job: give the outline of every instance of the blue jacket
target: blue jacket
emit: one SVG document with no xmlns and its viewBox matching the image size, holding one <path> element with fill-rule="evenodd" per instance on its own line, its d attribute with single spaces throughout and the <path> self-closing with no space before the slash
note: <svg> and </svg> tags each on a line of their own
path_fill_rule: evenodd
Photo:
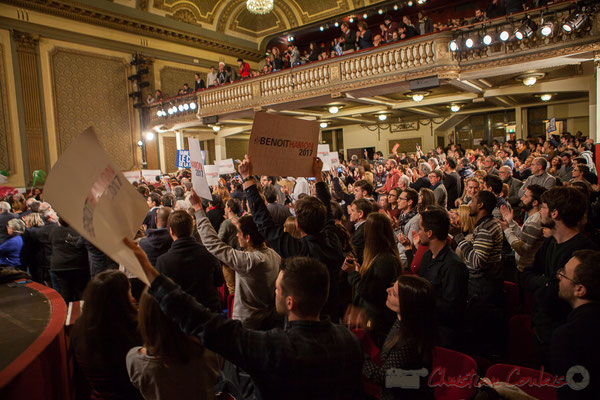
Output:
<svg viewBox="0 0 600 400">
<path fill-rule="evenodd" d="M 5 266 L 21 266 L 21 261 L 20 256 L 21 250 L 23 246 L 23 238 L 19 235 L 15 235 L 10 238 L 0 245 L 0 265 Z"/>
</svg>

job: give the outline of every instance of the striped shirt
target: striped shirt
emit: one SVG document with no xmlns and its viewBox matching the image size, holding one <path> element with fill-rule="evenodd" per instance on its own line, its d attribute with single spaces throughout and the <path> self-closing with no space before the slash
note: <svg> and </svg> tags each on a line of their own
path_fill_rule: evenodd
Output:
<svg viewBox="0 0 600 400">
<path fill-rule="evenodd" d="M 544 240 L 543 233 L 543 228 L 541 225 L 541 216 L 538 211 L 534 214 L 529 216 L 521 228 L 515 221 L 511 221 L 508 228 L 504 232 L 507 241 L 515 252 L 517 267 L 521 272 L 532 265 L 535 255 L 542 244 Z"/>
<path fill-rule="evenodd" d="M 501 277 L 502 269 L 502 249 L 504 237 L 500 224 L 490 214 L 480 219 L 477 223 L 473 233 L 473 237 L 471 241 L 465 240 L 461 241 L 458 245 L 463 254 L 470 278 L 479 278 L 483 277 L 493 279 Z"/>
</svg>

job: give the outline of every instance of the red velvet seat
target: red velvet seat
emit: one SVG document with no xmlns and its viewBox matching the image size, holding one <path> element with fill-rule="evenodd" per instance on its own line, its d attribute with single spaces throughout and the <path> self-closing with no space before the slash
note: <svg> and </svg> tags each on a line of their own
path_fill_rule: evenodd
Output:
<svg viewBox="0 0 600 400">
<path fill-rule="evenodd" d="M 429 380 L 429 384 L 434 387 L 435 399 L 454 400 L 470 399 L 475 394 L 476 390 L 475 386 L 477 382 L 477 364 L 471 357 L 456 351 L 436 346 L 433 350 L 433 369 L 430 373 Z"/>
<path fill-rule="evenodd" d="M 550 400 L 555 400 L 557 397 L 557 388 L 551 384 L 555 383 L 554 376 L 548 373 L 524 367 L 506 364 L 495 364 L 488 369 L 485 376 L 489 378 L 494 382 L 496 380 L 502 382 L 506 382 L 510 384 L 514 384 L 531 396 L 539 399 Z"/>
<path fill-rule="evenodd" d="M 533 329 L 531 326 L 531 315 L 527 314 L 520 314 L 512 317 L 509 321 L 509 333 L 508 356 L 511 362 L 517 365 L 535 365 L 535 355 L 533 349 Z"/>
</svg>

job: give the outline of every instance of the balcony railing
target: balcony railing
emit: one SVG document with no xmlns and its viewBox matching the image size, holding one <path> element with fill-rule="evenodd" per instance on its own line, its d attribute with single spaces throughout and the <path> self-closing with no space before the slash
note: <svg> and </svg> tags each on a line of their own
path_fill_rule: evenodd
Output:
<svg viewBox="0 0 600 400">
<path fill-rule="evenodd" d="M 166 102 L 150 105 L 148 127 L 163 125 L 174 127 L 197 124 L 198 119 L 206 116 L 236 114 L 268 108 L 275 105 L 327 96 L 336 98 L 342 93 L 383 85 L 387 86 L 422 77 L 435 76 L 441 79 L 457 79 L 463 69 L 472 70 L 509 63 L 525 62 L 535 59 L 580 53 L 586 51 L 600 51 L 600 41 L 597 27 L 599 18 L 598 14 L 590 16 L 593 28 L 573 34 L 561 34 L 542 39 L 536 31 L 534 37 L 521 41 L 512 40 L 487 46 L 479 45 L 467 51 L 450 52 L 450 42 L 470 34 L 480 33 L 486 27 L 476 25 L 462 29 L 420 36 L 406 41 L 402 41 L 292 68 L 200 91 L 191 96 L 170 99 Z M 198 109 L 159 116 L 157 110 L 189 104 L 194 99 Z M 514 30 L 514 21 L 510 18 L 501 18 L 485 23 L 497 32 L 505 27 Z M 554 11 L 557 21 L 569 14 L 569 8 Z M 541 13 L 529 15 L 540 25 Z"/>
</svg>

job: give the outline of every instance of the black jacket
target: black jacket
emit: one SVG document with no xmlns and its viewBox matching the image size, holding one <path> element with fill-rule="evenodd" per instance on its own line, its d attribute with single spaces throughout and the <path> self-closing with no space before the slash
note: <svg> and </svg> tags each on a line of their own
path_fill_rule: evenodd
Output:
<svg viewBox="0 0 600 400">
<path fill-rule="evenodd" d="M 156 227 L 156 218 L 159 207 L 155 207 L 149 211 L 144 219 L 142 225 L 146 225 L 146 229 L 155 229 Z"/>
<path fill-rule="evenodd" d="M 8 240 L 9 236 L 6 229 L 8 221 L 12 220 L 11 219 L 17 218 L 19 217 L 15 214 L 8 212 L 3 212 L 5 213 L 0 213 L 0 244 Z"/>
<path fill-rule="evenodd" d="M 148 257 L 151 264 L 155 267 L 157 258 L 168 251 L 172 245 L 173 241 L 168 228 L 157 228 L 155 229 L 148 229 L 145 237 L 140 240 L 139 245 L 144 251 Z"/>
<path fill-rule="evenodd" d="M 549 372 L 564 377 L 573 366 L 583 366 L 589 374 L 590 380 L 588 386 L 579 391 L 574 391 L 567 385 L 559 389 L 559 399 L 597 399 L 600 392 L 600 347 L 598 343 L 598 337 L 600 337 L 600 303 L 594 302 L 579 306 L 571 311 L 565 324 L 557 328 L 552 337 L 549 355 L 550 361 Z"/>
<path fill-rule="evenodd" d="M 445 174 L 444 175 L 443 184 L 447 191 L 447 208 L 451 209 L 455 208 L 455 202 L 458 197 L 462 194 L 461 185 L 461 180 L 459 174 L 455 171 Z"/>
<path fill-rule="evenodd" d="M 206 212 L 207 217 L 209 220 L 215 231 L 218 232 L 220 227 L 220 226 L 224 220 L 224 210 L 221 208 L 212 208 Z"/>
<path fill-rule="evenodd" d="M 345 257 L 335 224 L 331 214 L 331 207 L 326 207 L 327 211 L 326 220 L 319 234 L 311 234 L 299 239 L 293 237 L 284 231 L 283 226 L 278 226 L 274 223 L 255 184 L 245 190 L 254 221 L 270 247 L 276 251 L 284 258 L 295 256 L 305 256 L 314 258 L 324 263 L 329 271 L 330 279 L 329 297 L 323 309 L 322 315 L 329 314 L 334 321 L 340 315 L 339 292 L 339 276 L 340 268 L 344 261 Z M 316 185 L 317 197 L 325 204 L 329 204 L 331 197 L 326 185 L 319 181 Z"/>
<path fill-rule="evenodd" d="M 342 47 L 343 51 L 352 50 L 356 49 L 356 32 L 351 30 L 347 30 L 349 31 L 344 35 L 344 41 Z"/>
<path fill-rule="evenodd" d="M 352 234 L 351 241 L 356 253 L 357 258 L 357 262 L 362 265 L 365 245 L 365 239 L 364 234 L 365 226 L 366 222 L 363 222 Z"/>
<path fill-rule="evenodd" d="M 88 255 L 84 243 L 79 234 L 72 228 L 58 225 L 49 233 L 49 238 L 52 245 L 52 254 L 50 260 L 50 267 L 53 271 L 76 270 L 89 270 Z"/>
<path fill-rule="evenodd" d="M 196 241 L 192 236 L 180 238 L 173 242 L 170 249 L 156 260 L 156 269 L 161 273 L 169 277 L 181 286 L 183 290 L 189 294 L 206 307 L 215 312 L 220 312 L 220 305 L 217 292 L 217 288 L 223 284 L 224 280 L 221 269 L 221 265 L 219 261 L 205 249 L 206 248 Z"/>
</svg>

